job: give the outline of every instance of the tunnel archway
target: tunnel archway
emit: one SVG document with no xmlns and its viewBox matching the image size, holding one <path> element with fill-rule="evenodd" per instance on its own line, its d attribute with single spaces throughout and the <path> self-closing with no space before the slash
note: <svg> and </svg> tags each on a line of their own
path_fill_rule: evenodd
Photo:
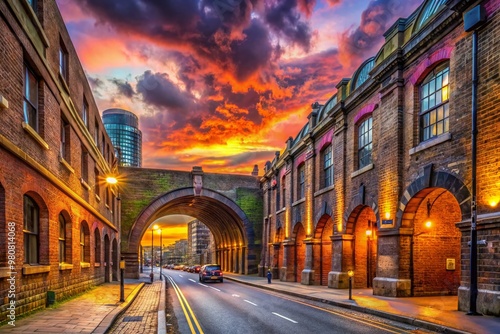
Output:
<svg viewBox="0 0 500 334">
<path fill-rule="evenodd" d="M 245 274 L 256 272 L 258 260 L 255 245 L 255 232 L 253 227 L 243 210 L 233 201 L 219 192 L 204 188 L 202 195 L 196 195 L 191 187 L 186 187 L 168 192 L 155 198 L 139 214 L 133 224 L 128 236 L 128 247 L 122 251 L 127 257 L 129 263 L 137 264 L 140 251 L 140 243 L 144 234 L 148 232 L 148 227 L 156 220 L 164 216 L 180 214 L 190 216 L 199 220 L 209 228 L 214 238 L 215 244 L 215 261 L 220 263 L 224 271 Z M 138 266 L 135 265 L 127 271 L 128 277 L 138 277 Z"/>
</svg>

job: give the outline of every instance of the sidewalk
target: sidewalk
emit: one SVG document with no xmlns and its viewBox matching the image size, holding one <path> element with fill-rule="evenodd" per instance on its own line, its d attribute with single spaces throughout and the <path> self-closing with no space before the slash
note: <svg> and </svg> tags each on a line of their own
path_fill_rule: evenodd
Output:
<svg viewBox="0 0 500 334">
<path fill-rule="evenodd" d="M 141 279 L 125 279 L 124 284 L 124 292 L 125 302 L 119 302 L 120 296 L 120 286 L 119 282 L 106 283 L 102 284 L 83 294 L 68 301 L 64 301 L 52 308 L 47 308 L 22 318 L 15 321 L 15 326 L 11 326 L 7 324 L 0 327 L 0 333 L 49 333 L 53 334 L 60 333 L 105 333 L 111 326 L 117 317 L 127 309 L 139 293 L 145 284 L 150 282 L 149 275 L 141 274 Z M 155 303 L 156 308 L 155 313 L 158 308 L 158 303 Z M 158 279 L 158 274 L 154 279 Z M 162 283 L 158 283 L 160 287 Z"/>
<path fill-rule="evenodd" d="M 224 273 L 225 278 L 231 280 L 265 289 L 271 290 L 347 308 L 354 310 L 379 316 L 434 331 L 446 333 L 458 333 L 493 334 L 500 333 L 500 318 L 489 316 L 467 316 L 465 312 L 457 311 L 458 300 L 456 296 L 417 297 L 401 298 L 374 296 L 371 289 L 352 289 L 352 300 L 349 300 L 349 294 L 348 289 L 331 289 L 324 286 L 313 286 L 292 282 L 282 282 L 274 279 L 271 284 L 267 284 L 267 278 L 254 275 L 241 275 L 229 273 Z"/>
</svg>

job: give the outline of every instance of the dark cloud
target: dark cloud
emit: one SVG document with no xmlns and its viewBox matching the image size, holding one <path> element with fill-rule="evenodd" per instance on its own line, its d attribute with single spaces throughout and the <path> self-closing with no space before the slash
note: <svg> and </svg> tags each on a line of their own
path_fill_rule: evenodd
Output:
<svg viewBox="0 0 500 334">
<path fill-rule="evenodd" d="M 90 85 L 90 86 L 94 91 L 98 89 L 103 87 L 104 83 L 102 80 L 97 77 L 93 77 L 87 74 L 87 79 Z"/>
<path fill-rule="evenodd" d="M 142 95 L 144 102 L 151 105 L 162 108 L 166 108 L 172 110 L 189 110 L 193 105 L 193 97 L 188 93 L 190 92 L 183 91 L 169 78 L 167 74 L 159 73 L 153 73 L 149 70 L 137 78 L 137 92 Z"/>
<path fill-rule="evenodd" d="M 277 38 L 289 44 L 298 46 L 307 52 L 311 46 L 312 33 L 308 22 L 301 20 L 301 12 L 309 15 L 316 0 L 288 0 L 272 2 L 261 0 L 203 0 L 172 1 L 156 0 L 147 1 L 137 0 L 120 1 L 108 0 L 83 0 L 81 5 L 95 16 L 97 24 L 110 25 L 120 32 L 133 34 L 166 46 L 181 53 L 188 51 L 191 57 L 200 65 L 216 68 L 220 71 L 234 74 L 234 78 L 239 81 L 244 81 L 261 72 L 273 62 L 281 53 L 274 52 L 272 42 Z M 191 88 L 193 83 L 188 80 L 186 84 Z M 260 14 L 252 18 L 252 12 Z"/>
<path fill-rule="evenodd" d="M 124 96 L 130 98 L 132 98 L 135 92 L 130 83 L 121 79 L 114 78 L 110 80 L 118 89 L 119 93 Z"/>
<path fill-rule="evenodd" d="M 343 32 L 340 37 L 339 48 L 344 56 L 344 63 L 349 66 L 354 63 L 358 65 L 366 58 L 373 56 L 384 41 L 383 35 L 386 31 L 398 18 L 410 13 L 421 3 L 421 0 L 409 0 L 405 1 L 397 0 L 372 0 L 369 4 L 366 10 L 362 13 L 360 26 L 354 29 Z"/>
<path fill-rule="evenodd" d="M 298 7 L 297 0 L 284 0 L 282 1 L 278 1 L 268 6 L 265 15 L 265 19 L 270 28 L 279 36 L 284 38 L 293 45 L 300 45 L 305 51 L 309 51 L 312 35 L 311 30 L 308 24 L 300 20 L 300 13 L 297 7 Z M 300 3 L 310 3 L 306 0 L 304 0 Z M 306 5 L 305 8 L 309 8 Z"/>
</svg>

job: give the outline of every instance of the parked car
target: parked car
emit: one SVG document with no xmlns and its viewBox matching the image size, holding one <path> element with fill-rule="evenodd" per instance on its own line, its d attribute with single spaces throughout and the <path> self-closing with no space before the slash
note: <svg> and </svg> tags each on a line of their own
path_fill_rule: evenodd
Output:
<svg viewBox="0 0 500 334">
<path fill-rule="evenodd" d="M 205 282 L 206 280 L 223 282 L 223 275 L 220 264 L 206 264 L 200 268 L 199 275 L 199 281 L 201 282 Z"/>
<path fill-rule="evenodd" d="M 201 265 L 194 265 L 193 268 L 193 272 L 195 273 L 199 273 L 200 271 Z"/>
</svg>

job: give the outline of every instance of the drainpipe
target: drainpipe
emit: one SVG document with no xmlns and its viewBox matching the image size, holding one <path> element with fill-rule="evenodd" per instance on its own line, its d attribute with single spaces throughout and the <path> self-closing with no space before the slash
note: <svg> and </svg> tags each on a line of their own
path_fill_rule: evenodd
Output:
<svg viewBox="0 0 500 334">
<path fill-rule="evenodd" d="M 476 185 L 477 151 L 477 135 L 478 131 L 477 124 L 477 104 L 478 68 L 477 64 L 478 42 L 478 34 L 477 30 L 486 20 L 486 16 L 484 8 L 479 4 L 464 14 L 464 28 L 466 32 L 473 31 L 472 40 L 472 118 L 471 149 L 472 169 L 471 174 L 471 221 L 470 266 L 470 292 L 469 311 L 466 315 L 482 315 L 476 311 L 478 291 L 477 278 L 478 276 L 477 261 L 477 204 Z"/>
</svg>

